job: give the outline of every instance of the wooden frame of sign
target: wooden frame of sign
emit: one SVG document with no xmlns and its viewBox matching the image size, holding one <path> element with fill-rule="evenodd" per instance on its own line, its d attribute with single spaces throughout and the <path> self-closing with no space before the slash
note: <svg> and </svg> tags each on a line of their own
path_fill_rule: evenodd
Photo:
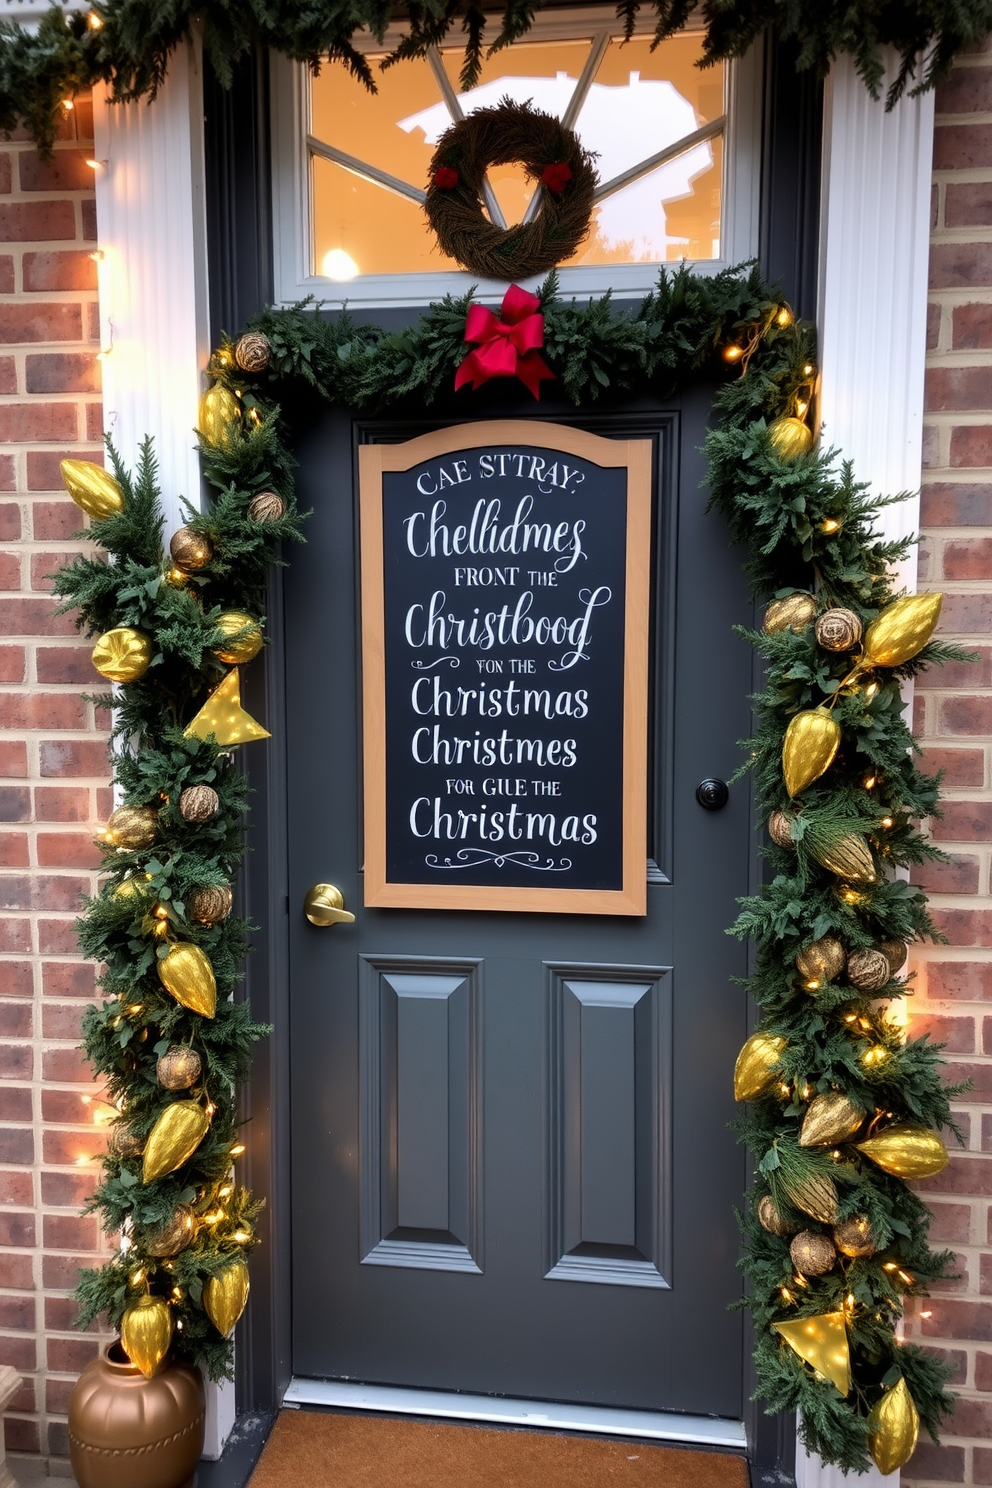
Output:
<svg viewBox="0 0 992 1488">
<path fill-rule="evenodd" d="M 642 915 L 646 914 L 647 712 L 651 530 L 651 442 L 610 439 L 550 423 L 507 420 L 454 425 L 399 444 L 369 444 L 359 449 L 361 536 L 364 722 L 365 905 L 376 907 Z"/>
</svg>

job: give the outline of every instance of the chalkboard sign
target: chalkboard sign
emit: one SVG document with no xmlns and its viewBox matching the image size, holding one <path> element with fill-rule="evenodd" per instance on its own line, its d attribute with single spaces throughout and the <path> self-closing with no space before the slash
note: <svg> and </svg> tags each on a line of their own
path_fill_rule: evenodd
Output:
<svg viewBox="0 0 992 1488">
<path fill-rule="evenodd" d="M 611 440 L 555 425 L 526 421 L 498 421 L 450 427 L 401 444 L 360 448 L 364 705 L 365 901 L 368 906 L 643 915 L 646 911 L 646 717 L 649 590 L 651 445 L 646 441 Z"/>
</svg>

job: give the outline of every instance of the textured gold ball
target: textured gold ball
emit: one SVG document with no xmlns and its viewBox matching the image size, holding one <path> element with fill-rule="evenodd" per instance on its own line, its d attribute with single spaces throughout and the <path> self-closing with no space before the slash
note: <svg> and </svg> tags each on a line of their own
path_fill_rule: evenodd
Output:
<svg viewBox="0 0 992 1488">
<path fill-rule="evenodd" d="M 800 418 L 788 416 L 783 416 L 774 420 L 768 430 L 771 444 L 776 453 L 784 460 L 791 461 L 808 452 L 813 446 L 813 434 L 808 425 Z"/>
<path fill-rule="evenodd" d="M 117 627 L 100 636 L 93 647 L 91 658 L 94 666 L 101 675 L 114 682 L 126 684 L 138 680 L 147 671 L 153 657 L 153 644 L 148 635 L 132 627 Z"/>
<path fill-rule="evenodd" d="M 805 947 L 796 957 L 796 966 L 802 976 L 809 982 L 815 982 L 819 985 L 834 980 L 844 969 L 846 957 L 843 945 L 836 937 L 825 936 Z"/>
<path fill-rule="evenodd" d="M 171 1090 L 181 1090 L 190 1088 L 199 1080 L 202 1069 L 202 1061 L 200 1055 L 187 1045 L 172 1045 L 157 1061 L 156 1072 L 159 1083 L 165 1088 Z"/>
<path fill-rule="evenodd" d="M 789 628 L 798 633 L 806 628 L 814 616 L 816 609 L 816 601 L 812 594 L 799 592 L 772 602 L 766 609 L 763 621 L 763 629 L 766 634 L 773 634 Z"/>
<path fill-rule="evenodd" d="M 804 1231 L 797 1234 L 790 1244 L 790 1255 L 797 1271 L 806 1276 L 816 1276 L 823 1275 L 832 1270 L 837 1258 L 835 1247 L 828 1237 L 818 1232 Z"/>
<path fill-rule="evenodd" d="M 908 955 L 908 948 L 905 942 L 899 939 L 889 939 L 879 944 L 877 948 L 888 960 L 891 975 L 896 975 L 906 963 Z"/>
<path fill-rule="evenodd" d="M 167 1258 L 177 1255 L 190 1244 L 195 1234 L 195 1222 L 192 1209 L 184 1204 L 179 1204 L 171 1219 L 157 1229 L 149 1233 L 144 1240 L 144 1248 L 149 1256 Z"/>
<path fill-rule="evenodd" d="M 235 343 L 234 356 L 237 366 L 243 371 L 250 373 L 261 372 L 268 367 L 271 357 L 271 346 L 266 336 L 259 332 L 245 332 Z"/>
<path fill-rule="evenodd" d="M 265 523 L 279 520 L 286 514 L 286 503 L 277 493 L 270 491 L 263 491 L 254 496 L 250 502 L 247 511 L 249 519 L 261 523 Z"/>
<path fill-rule="evenodd" d="M 834 608 L 826 611 L 816 622 L 815 633 L 818 644 L 825 649 L 834 652 L 843 652 L 853 649 L 861 640 L 863 629 L 861 620 L 856 613 L 846 608 Z"/>
<path fill-rule="evenodd" d="M 120 806 L 108 818 L 107 828 L 114 845 L 130 850 L 141 850 L 151 845 L 155 840 L 157 833 L 157 812 L 151 807 Z"/>
<path fill-rule="evenodd" d="M 791 819 L 787 812 L 780 810 L 774 810 L 768 820 L 768 831 L 773 842 L 781 848 L 789 848 L 793 846 L 791 831 Z"/>
<path fill-rule="evenodd" d="M 870 1256 L 876 1253 L 877 1247 L 872 1229 L 867 1219 L 863 1217 L 857 1217 L 842 1222 L 834 1227 L 833 1236 L 836 1247 L 842 1254 L 850 1258 L 861 1258 Z"/>
<path fill-rule="evenodd" d="M 192 824 L 202 824 L 211 820 L 218 812 L 220 803 L 218 793 L 209 785 L 197 785 L 184 788 L 179 799 L 179 811 L 184 820 Z"/>
<path fill-rule="evenodd" d="M 794 1234 L 796 1230 L 796 1225 L 790 1223 L 782 1217 L 771 1195 L 764 1195 L 759 1201 L 757 1207 L 757 1216 L 760 1224 L 768 1232 L 780 1237 L 784 1237 Z"/>
<path fill-rule="evenodd" d="M 143 1141 L 131 1131 L 127 1125 L 120 1121 L 114 1121 L 108 1129 L 108 1137 L 107 1150 L 110 1155 L 122 1160 L 136 1157 L 142 1154 L 143 1146 Z"/>
<path fill-rule="evenodd" d="M 207 925 L 219 923 L 228 917 L 233 905 L 233 893 L 228 885 L 212 885 L 195 890 L 189 897 L 187 907 L 192 918 L 198 922 Z"/>
<path fill-rule="evenodd" d="M 213 557 L 213 546 L 207 535 L 182 526 L 173 535 L 170 542 L 170 554 L 175 567 L 185 574 L 197 572 L 206 566 Z"/>
<path fill-rule="evenodd" d="M 889 960 L 881 950 L 869 949 L 851 952 L 847 959 L 846 967 L 848 980 L 853 987 L 867 993 L 877 992 L 890 981 L 891 973 Z"/>
<path fill-rule="evenodd" d="M 252 661 L 263 646 L 263 633 L 257 621 L 245 612 L 231 610 L 222 612 L 217 618 L 216 627 L 225 639 L 214 650 L 219 659 L 232 665 L 239 665 Z"/>
</svg>

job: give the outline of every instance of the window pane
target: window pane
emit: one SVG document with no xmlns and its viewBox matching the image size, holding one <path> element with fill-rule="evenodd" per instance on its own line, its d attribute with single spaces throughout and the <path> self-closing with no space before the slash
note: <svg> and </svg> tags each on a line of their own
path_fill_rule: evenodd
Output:
<svg viewBox="0 0 992 1488">
<path fill-rule="evenodd" d="M 379 57 L 371 57 L 370 62 L 379 92 L 372 94 L 339 63 L 327 63 L 312 81 L 311 130 L 318 139 L 416 186 L 424 188 L 433 147 L 420 131 L 405 129 L 400 122 L 438 103 L 438 89 L 429 65 L 423 60 L 404 61 L 383 72 L 379 70 Z"/>
<path fill-rule="evenodd" d="M 422 209 L 416 202 L 364 180 L 332 162 L 313 157 L 314 271 L 336 279 L 353 278 L 355 273 L 372 274 L 450 270 L 459 266 L 442 254 L 425 226 Z M 344 252 L 355 267 L 350 273 L 348 260 L 326 262 L 327 254 Z"/>
</svg>

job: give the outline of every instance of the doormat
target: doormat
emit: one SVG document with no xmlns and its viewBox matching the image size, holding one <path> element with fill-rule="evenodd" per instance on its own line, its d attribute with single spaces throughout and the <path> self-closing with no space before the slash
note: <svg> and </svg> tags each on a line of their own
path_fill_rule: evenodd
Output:
<svg viewBox="0 0 992 1488">
<path fill-rule="evenodd" d="M 616 1488 L 748 1488 L 748 1466 L 741 1456 L 640 1443 L 633 1440 L 561 1435 L 539 1430 L 490 1428 L 346 1414 L 285 1410 L 280 1413 L 248 1488 Z"/>
</svg>

